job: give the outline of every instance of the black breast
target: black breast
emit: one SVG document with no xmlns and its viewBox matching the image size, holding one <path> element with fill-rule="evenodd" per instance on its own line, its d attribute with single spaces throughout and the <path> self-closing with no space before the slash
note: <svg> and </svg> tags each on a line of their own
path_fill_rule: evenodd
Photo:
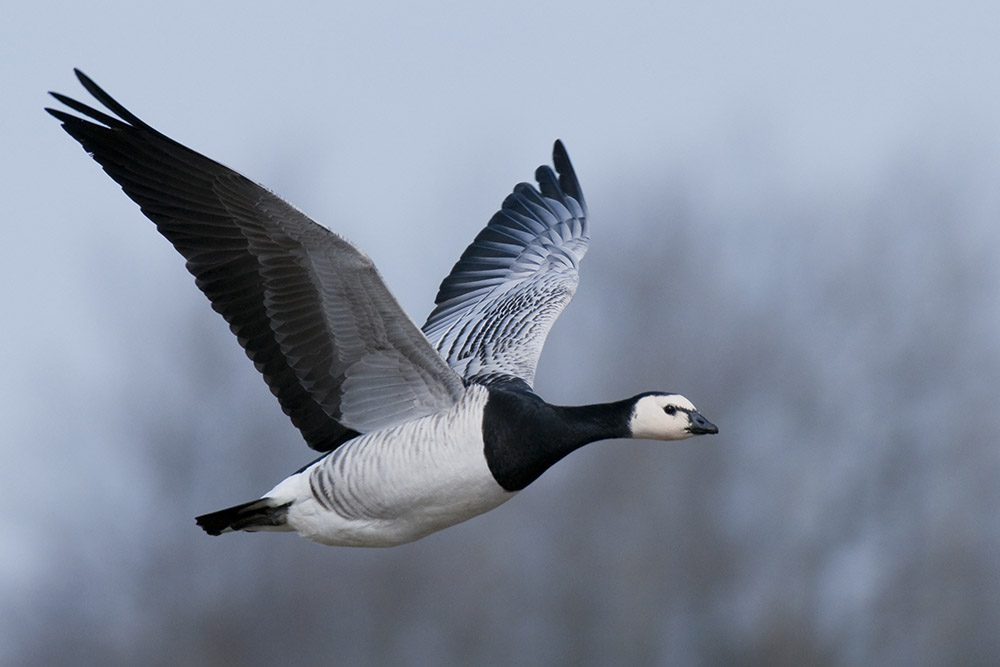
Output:
<svg viewBox="0 0 1000 667">
<path fill-rule="evenodd" d="M 606 438 L 627 436 L 626 416 L 629 409 L 626 405 L 611 404 L 574 407 L 570 408 L 550 405 L 524 386 L 513 384 L 506 386 L 489 386 L 489 399 L 484 409 L 483 424 L 484 454 L 491 473 L 501 487 L 509 491 L 519 491 L 531 483 L 551 466 L 569 453 L 587 443 Z"/>
</svg>

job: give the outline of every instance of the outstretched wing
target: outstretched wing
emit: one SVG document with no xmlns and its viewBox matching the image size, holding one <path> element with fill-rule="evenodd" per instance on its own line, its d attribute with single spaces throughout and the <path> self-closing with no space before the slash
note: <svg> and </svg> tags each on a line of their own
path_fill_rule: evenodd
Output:
<svg viewBox="0 0 1000 667">
<path fill-rule="evenodd" d="M 551 326 L 575 293 L 578 282 L 578 267 L 588 247 L 586 205 L 575 174 L 562 142 L 556 141 L 553 151 L 554 170 L 546 165 L 536 169 L 537 189 L 528 183 L 520 183 L 465 252 L 442 283 L 435 301 L 436 306 L 422 329 L 441 354 L 467 382 L 522 381 L 531 387 L 542 346 Z"/>
<path fill-rule="evenodd" d="M 228 168 L 166 137 L 136 117 L 79 71 L 75 71 L 82 85 L 117 118 L 57 93 L 52 96 L 87 118 L 52 109 L 47 109 L 93 157 L 187 260 L 187 267 L 215 309 L 226 321 L 284 409 L 312 449 L 327 451 L 360 432 L 368 432 L 441 410 L 454 404 L 463 392 L 462 379 L 447 366 L 391 295 L 370 259 L 346 240 L 324 228 L 269 191 Z"/>
</svg>

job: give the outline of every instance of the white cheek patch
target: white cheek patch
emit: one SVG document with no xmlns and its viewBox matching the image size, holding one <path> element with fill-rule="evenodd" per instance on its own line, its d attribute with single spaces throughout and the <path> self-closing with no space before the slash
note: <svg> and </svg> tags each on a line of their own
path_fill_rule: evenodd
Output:
<svg viewBox="0 0 1000 667">
<path fill-rule="evenodd" d="M 683 396 L 677 395 L 651 395 L 643 397 L 636 402 L 630 421 L 630 426 L 633 438 L 663 440 L 673 440 L 687 438 L 692 434 L 687 431 L 689 424 L 688 412 L 696 410 L 693 404 Z M 680 409 L 673 415 L 669 415 L 664 411 L 664 407 L 671 404 L 676 406 Z"/>
<path fill-rule="evenodd" d="M 645 397 L 636 402 L 630 420 L 630 430 L 633 438 L 646 439 L 650 439 L 656 425 L 653 421 L 644 403 L 649 398 Z"/>
</svg>

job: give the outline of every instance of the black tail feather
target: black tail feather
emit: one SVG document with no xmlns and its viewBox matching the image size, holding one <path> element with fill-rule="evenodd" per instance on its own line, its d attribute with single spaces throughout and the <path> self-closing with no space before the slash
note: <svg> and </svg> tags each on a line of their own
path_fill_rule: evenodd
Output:
<svg viewBox="0 0 1000 667">
<path fill-rule="evenodd" d="M 221 510 L 196 517 L 196 523 L 209 534 L 217 536 L 225 532 L 240 530 L 262 530 L 273 529 L 285 525 L 288 509 L 291 503 L 287 503 L 277 506 L 273 506 L 270 499 L 265 498 L 252 501 Z"/>
</svg>

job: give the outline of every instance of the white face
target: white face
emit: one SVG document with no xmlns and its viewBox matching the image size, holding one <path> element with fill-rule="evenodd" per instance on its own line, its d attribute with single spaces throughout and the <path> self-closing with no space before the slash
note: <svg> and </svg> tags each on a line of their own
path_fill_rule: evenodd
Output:
<svg viewBox="0 0 1000 667">
<path fill-rule="evenodd" d="M 700 415 L 693 404 L 686 397 L 676 394 L 652 394 L 641 397 L 635 404 L 630 423 L 633 438 L 663 440 L 679 440 L 703 433 L 713 433 L 718 430 Z"/>
</svg>

